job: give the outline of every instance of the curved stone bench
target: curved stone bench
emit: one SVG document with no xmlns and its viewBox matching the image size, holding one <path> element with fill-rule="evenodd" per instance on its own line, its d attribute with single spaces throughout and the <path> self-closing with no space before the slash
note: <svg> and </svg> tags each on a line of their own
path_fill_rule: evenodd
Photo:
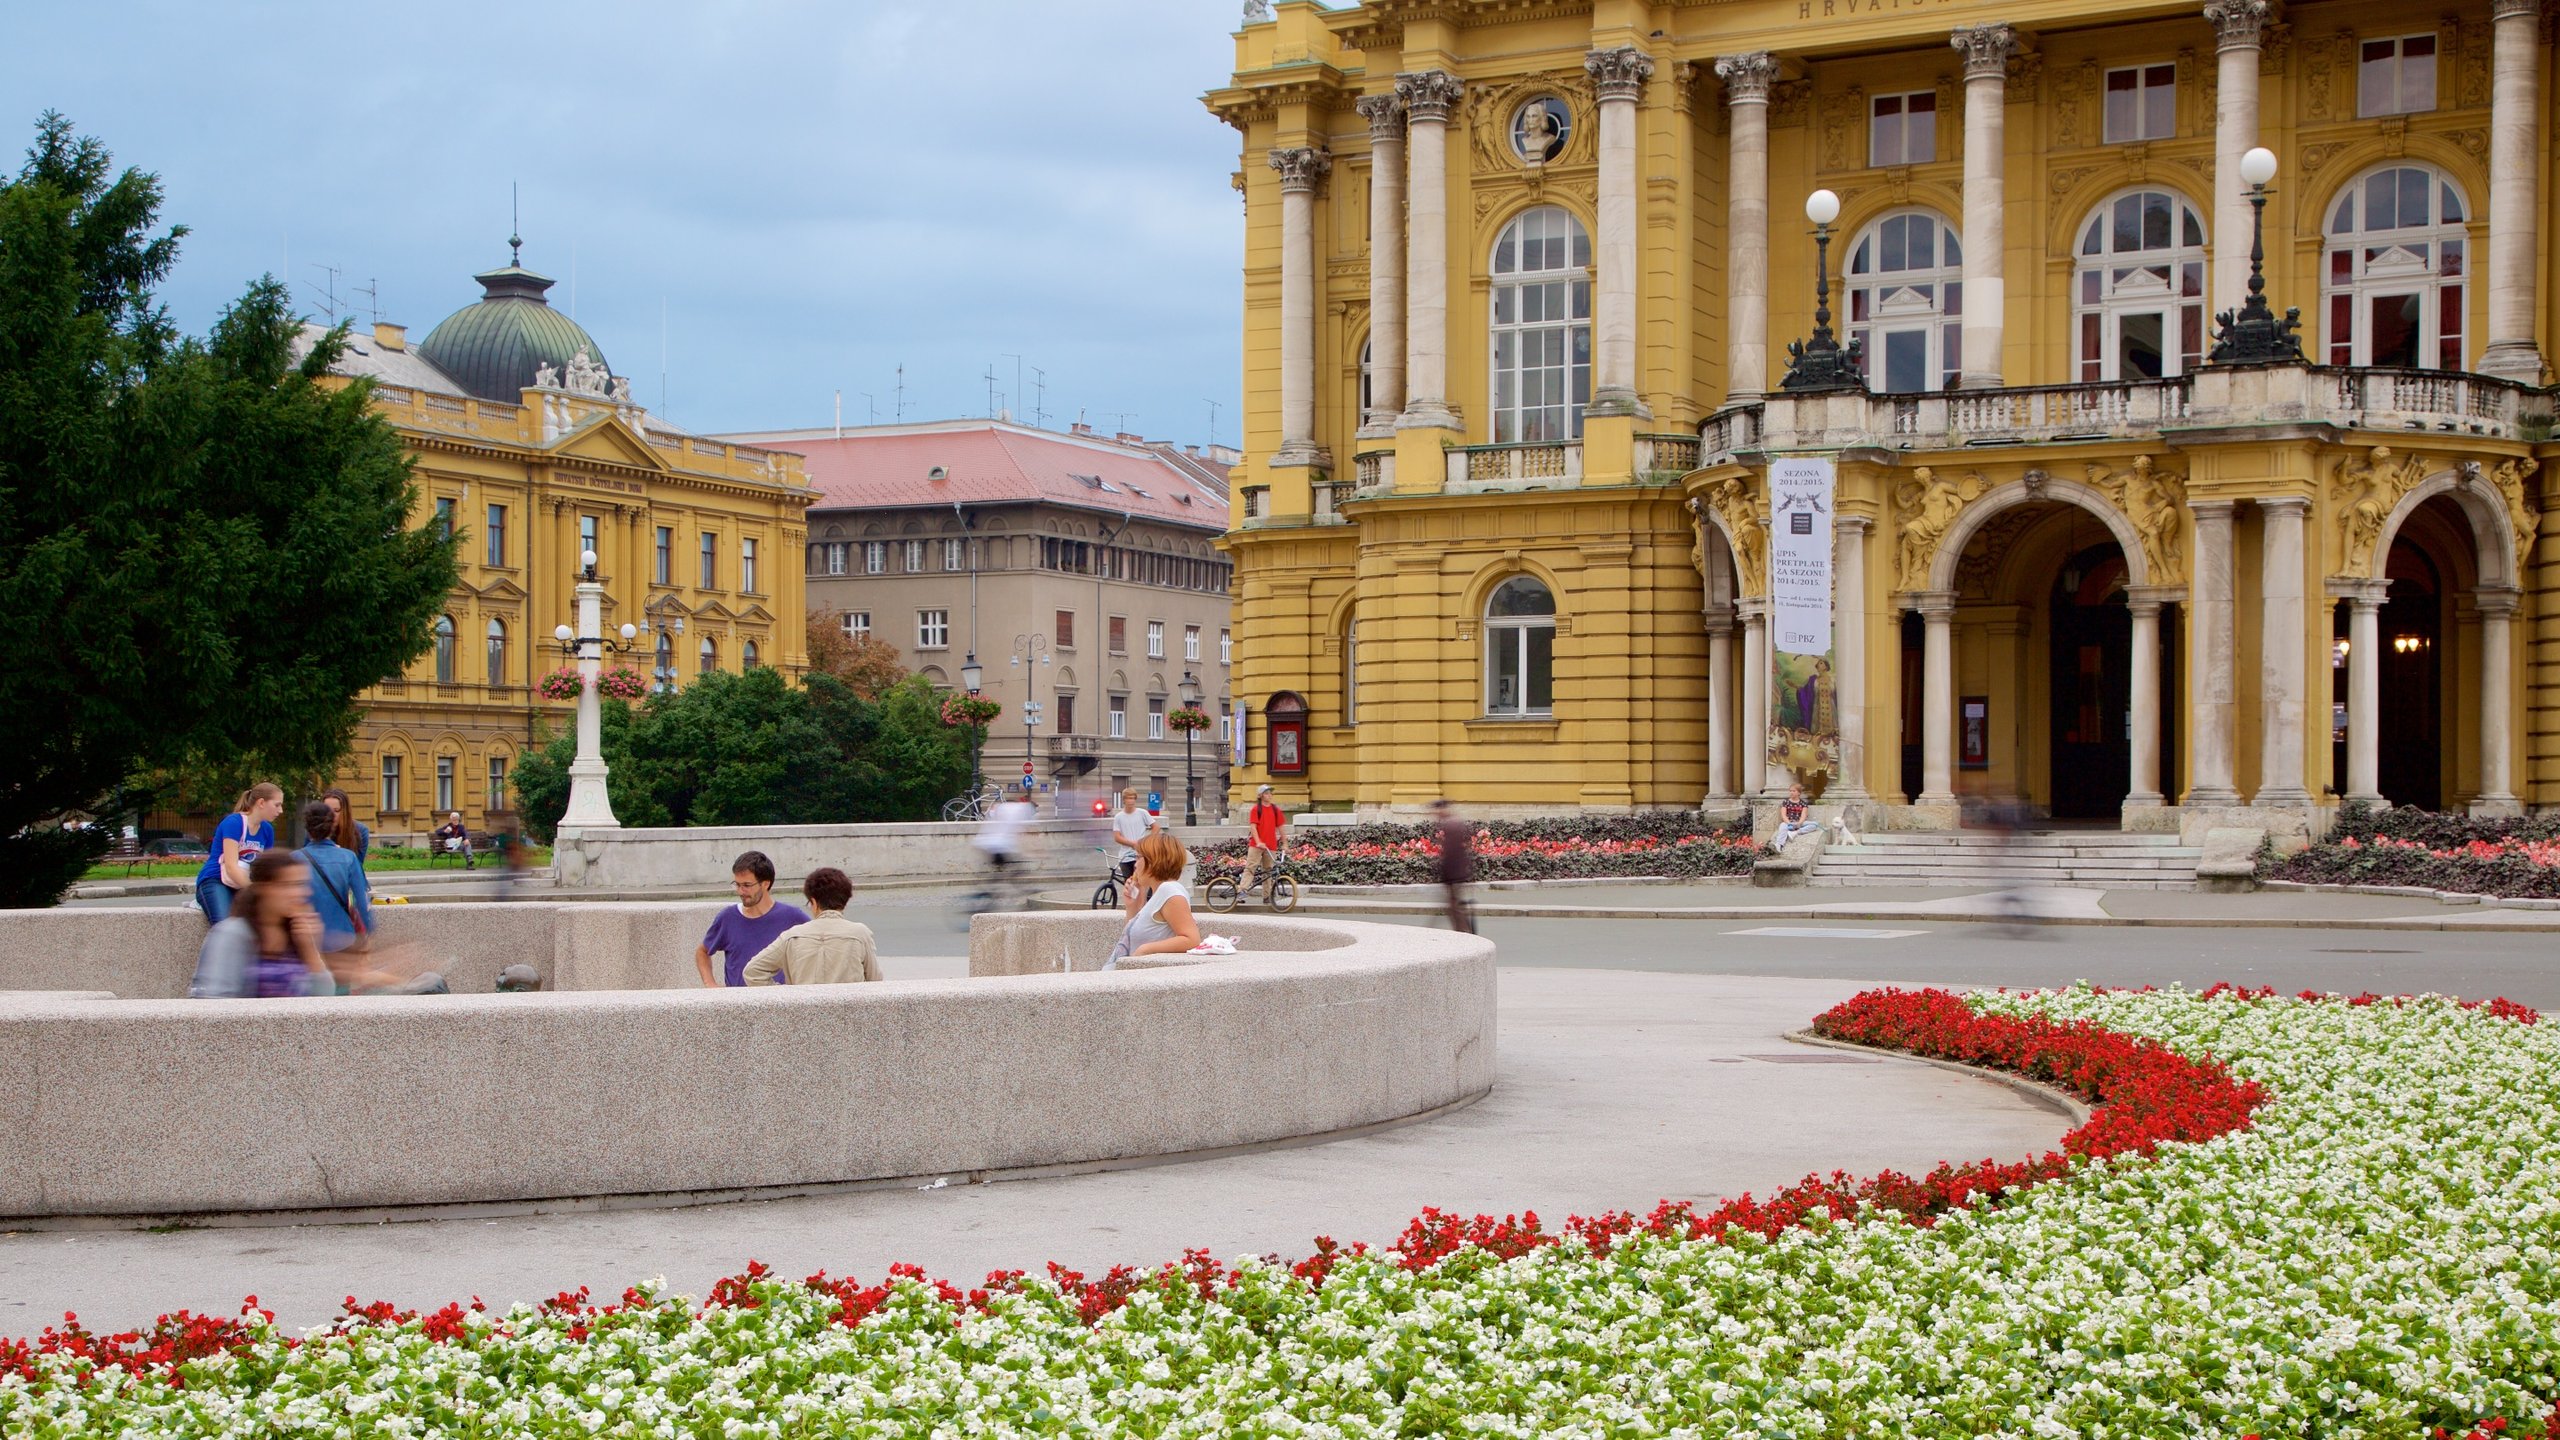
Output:
<svg viewBox="0 0 2560 1440">
<path fill-rule="evenodd" d="M 1113 915 L 987 915 L 972 928 L 972 979 L 749 990 L 650 988 L 691 985 L 691 950 L 714 905 L 438 905 L 400 916 L 388 929 L 451 956 L 458 994 L 440 997 L 214 1001 L 138 998 L 180 993 L 202 924 L 184 911 L 9 912 L 0 923 L 0 1007 L 0 1218 L 389 1207 L 774 1189 L 1127 1162 L 1349 1131 L 1426 1113 L 1482 1095 L 1492 1084 L 1495 1038 L 1493 945 L 1477 937 L 1357 922 L 1220 916 L 1211 928 L 1240 939 L 1238 957 L 1093 974 L 1119 930 Z M 478 993 L 508 960 L 538 964 L 561 989 L 526 996 Z"/>
</svg>

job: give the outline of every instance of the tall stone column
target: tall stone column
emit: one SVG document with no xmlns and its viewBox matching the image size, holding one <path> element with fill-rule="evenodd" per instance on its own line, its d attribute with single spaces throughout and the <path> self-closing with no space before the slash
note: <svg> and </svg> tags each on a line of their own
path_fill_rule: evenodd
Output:
<svg viewBox="0 0 2560 1440">
<path fill-rule="evenodd" d="M 1381 438 L 1392 434 L 1394 421 L 1404 407 L 1406 362 L 1404 209 L 1405 167 L 1404 111 L 1401 99 L 1391 92 L 1360 98 L 1355 106 L 1369 124 L 1371 140 L 1369 253 L 1370 330 L 1369 335 L 1369 401 L 1359 433 L 1362 438 Z"/>
<path fill-rule="evenodd" d="M 2211 500 L 2189 502 L 2195 517 L 2195 551 L 2190 604 L 2190 687 L 2193 697 L 2189 744 L 2190 787 L 2185 802 L 2191 806 L 2233 806 L 2239 799 L 2234 783 L 2236 704 L 2233 545 L 2233 501 Z"/>
<path fill-rule="evenodd" d="M 1954 662 L 1951 626 L 1957 599 L 1952 592 L 1923 592 L 1914 597 L 1924 622 L 1923 722 L 1922 792 L 1917 803 L 1921 805 L 1951 806 L 1956 803 L 1953 787 Z"/>
<path fill-rule="evenodd" d="M 2479 714 L 2480 784 L 2470 810 L 2476 815 L 2503 815 L 2519 813 L 2520 807 L 2512 789 L 2510 760 L 2512 737 L 2523 728 L 2523 715 L 2513 706 L 2512 647 L 2513 618 L 2520 604 L 2521 592 L 2513 587 L 2476 590 L 2474 597 L 2481 619 Z"/>
<path fill-rule="evenodd" d="M 1642 414 L 1636 386 L 1637 350 L 1638 203 L 1637 105 L 1655 66 L 1652 59 L 1631 46 L 1589 53 L 1584 61 L 1599 103 L 1596 274 L 1593 305 L 1594 393 L 1587 414 Z"/>
<path fill-rule="evenodd" d="M 2161 783 L 2161 690 L 2159 622 L 2165 596 L 2157 593 L 2163 587 L 2143 586 L 2128 592 L 2131 633 L 2129 674 L 2130 696 L 2130 757 L 2126 808 L 2155 807 L 2165 803 Z"/>
<path fill-rule="evenodd" d="M 2307 806 L 2311 800 L 2305 783 L 2306 587 L 2305 525 L 2309 500 L 2303 496 L 2283 496 L 2257 500 L 2262 519 L 2260 656 L 2261 664 L 2260 781 L 2252 803 L 2262 806 Z"/>
<path fill-rule="evenodd" d="M 2488 282 L 2488 344 L 2479 363 L 2480 372 L 2529 384 L 2539 383 L 2543 363 L 2536 344 L 2538 189 L 2537 117 L 2541 107 L 2539 84 L 2541 0 L 2491 0 L 2494 35 L 2491 113 Z"/>
<path fill-rule="evenodd" d="M 1869 800 L 1866 737 L 1867 671 L 1865 549 L 1874 522 L 1865 516 L 1839 515 L 1835 522 L 1834 630 L 1833 643 L 1835 703 L 1840 731 L 1840 770 L 1824 800 L 1855 804 Z"/>
<path fill-rule="evenodd" d="M 1736 605 L 1743 624 L 1742 682 L 1740 688 L 1741 711 L 1739 728 L 1738 787 L 1744 797 L 1758 796 L 1768 788 L 1767 740 L 1770 658 L 1764 600 L 1748 600 Z"/>
<path fill-rule="evenodd" d="M 2387 596 L 2388 580 L 2333 581 L 2333 590 L 2349 605 L 2347 753 L 2343 800 L 2378 805 L 2385 804 L 2378 785 L 2379 666 L 2380 656 L 2379 611 Z"/>
<path fill-rule="evenodd" d="M 1315 193 L 1331 166 L 1330 152 L 1308 147 L 1271 149 L 1267 162 L 1281 177 L 1283 193 L 1281 319 L 1281 444 L 1271 463 L 1283 466 L 1320 464 L 1324 457 L 1314 438 L 1316 260 L 1313 209 Z"/>
<path fill-rule="evenodd" d="M 1734 615 L 1730 605 L 1707 610 L 1708 658 L 1708 706 L 1709 710 L 1707 802 L 1711 805 L 1729 802 L 1737 798 L 1734 777 L 1736 710 Z"/>
<path fill-rule="evenodd" d="M 2264 29 L 2271 12 L 2270 0 L 2208 0 L 2202 12 L 2216 26 L 2218 75 L 2211 277 L 2208 314 L 2240 307 L 2246 300 L 2252 215 L 2249 190 L 2239 174 L 2241 157 L 2259 142 L 2259 65 Z"/>
<path fill-rule="evenodd" d="M 2002 352 L 2004 328 L 2005 87 L 2007 62 L 2019 47 L 2013 28 L 2003 22 L 1955 29 L 1951 44 L 1963 56 L 1965 150 L 1963 184 L 1964 299 L 1959 384 L 1966 388 L 1999 388 L 2002 383 Z"/>
<path fill-rule="evenodd" d="M 1447 152 L 1449 121 L 1463 93 L 1463 81 L 1443 70 L 1398 75 L 1395 92 L 1407 111 L 1410 181 L 1407 222 L 1408 400 L 1398 428 L 1420 429 L 1461 427 L 1448 398 L 1449 311 L 1448 307 Z"/>
<path fill-rule="evenodd" d="M 1727 86 L 1730 115 L 1727 323 L 1729 346 L 1726 404 L 1731 405 L 1757 399 L 1767 388 L 1769 237 L 1769 98 L 1777 73 L 1776 59 L 1766 51 L 1717 58 L 1714 69 Z"/>
</svg>

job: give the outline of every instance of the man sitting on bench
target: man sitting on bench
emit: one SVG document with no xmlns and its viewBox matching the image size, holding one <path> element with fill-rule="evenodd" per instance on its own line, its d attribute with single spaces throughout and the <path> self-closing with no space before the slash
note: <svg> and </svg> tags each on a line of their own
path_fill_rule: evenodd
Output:
<svg viewBox="0 0 2560 1440">
<path fill-rule="evenodd" d="M 476 868 L 469 835 L 459 811 L 449 813 L 447 823 L 432 832 L 433 849 L 435 853 L 460 856 L 466 869 Z"/>
</svg>

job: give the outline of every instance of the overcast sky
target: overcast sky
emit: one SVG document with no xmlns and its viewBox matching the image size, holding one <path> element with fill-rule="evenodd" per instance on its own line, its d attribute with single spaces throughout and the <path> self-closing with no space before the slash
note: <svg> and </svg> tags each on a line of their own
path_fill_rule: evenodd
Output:
<svg viewBox="0 0 2560 1440">
<path fill-rule="evenodd" d="M 662 308 L 666 411 L 678 424 L 710 430 L 826 425 L 839 389 L 847 424 L 890 419 L 902 363 L 909 420 L 986 414 L 991 363 L 1002 404 L 1027 421 L 1037 399 L 1054 429 L 1076 418 L 1189 442 L 1236 439 L 1242 209 L 1229 184 L 1238 142 L 1197 100 L 1230 73 L 1237 0 L 577 0 L 447 0 L 405 5 L 0 1 L 0 108 L 13 173 L 42 110 L 58 109 L 127 164 L 163 177 L 166 219 L 191 229 L 165 298 L 182 326 L 199 331 L 259 272 L 290 273 L 302 309 L 317 315 L 334 265 L 339 304 L 369 321 L 375 284 L 383 317 L 424 330 L 479 295 L 470 274 L 506 262 L 510 182 L 521 184 L 524 255 L 653 408 L 661 399 Z"/>
</svg>

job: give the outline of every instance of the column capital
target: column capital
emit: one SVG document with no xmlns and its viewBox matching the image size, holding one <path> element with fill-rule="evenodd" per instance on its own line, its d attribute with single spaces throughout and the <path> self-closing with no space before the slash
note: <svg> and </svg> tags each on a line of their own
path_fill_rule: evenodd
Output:
<svg viewBox="0 0 2560 1440">
<path fill-rule="evenodd" d="M 1655 72 L 1655 63 L 1648 55 L 1631 46 L 1590 52 L 1585 56 L 1584 68 L 1594 83 L 1599 102 L 1639 100 L 1645 83 Z"/>
<path fill-rule="evenodd" d="M 2227 499 L 2192 499 L 2187 502 L 2189 508 L 2200 520 L 2211 519 L 2226 523 L 2231 520 L 2235 507 L 2235 502 Z"/>
<path fill-rule="evenodd" d="M 2480 587 L 2473 592 L 2472 599 L 2479 614 L 2486 618 L 2508 618 L 2513 616 L 2521 606 L 2522 591 L 2514 586 Z"/>
<path fill-rule="evenodd" d="M 2128 606 L 2138 614 L 2146 610 L 2155 615 L 2164 604 L 2185 601 L 2186 587 L 2179 585 L 2140 585 L 2126 587 Z"/>
<path fill-rule="evenodd" d="M 1944 622 L 1952 619 L 1957 607 L 1958 594 L 1951 591 L 1908 592 L 1902 598 L 1926 620 Z"/>
<path fill-rule="evenodd" d="M 2208 0 L 2201 12 L 2216 27 L 2218 51 L 2229 51 L 2238 49 L 2255 50 L 2261 47 L 2266 26 L 2272 18 L 2274 8 L 2270 0 Z"/>
<path fill-rule="evenodd" d="M 1843 513 L 1836 515 L 1834 522 L 1835 529 L 1862 538 L 1873 530 L 1875 523 L 1872 518 L 1863 515 Z"/>
<path fill-rule="evenodd" d="M 2297 519 L 2307 514 L 2310 503 L 2308 497 L 2296 495 L 2257 497 L 2254 502 L 2260 510 L 2271 515 L 2290 515 Z"/>
<path fill-rule="evenodd" d="M 2007 23 L 1991 23 L 1957 28 L 1951 34 L 1951 45 L 1962 57 L 1965 80 L 1988 78 L 2005 80 L 2007 63 L 2020 47 L 2014 28 Z"/>
<path fill-rule="evenodd" d="M 1368 123 L 1373 144 L 1400 140 L 1405 114 L 1405 105 L 1401 96 L 1393 90 L 1359 98 L 1355 103 L 1355 109 Z"/>
<path fill-rule="evenodd" d="M 1317 189 L 1331 168 L 1332 157 L 1329 151 L 1311 147 L 1273 148 L 1268 155 L 1269 166 L 1280 175 L 1284 193 L 1299 192 L 1311 193 Z"/>
<path fill-rule="evenodd" d="M 2493 22 L 2507 19 L 2538 18 L 2543 9 L 2544 0 L 2491 0 L 2490 11 Z"/>
<path fill-rule="evenodd" d="M 1777 59 L 1770 52 L 1761 51 L 1718 57 L 1714 62 L 1715 72 L 1727 87 L 1729 104 L 1767 104 L 1778 73 Z"/>
<path fill-rule="evenodd" d="M 1464 81 L 1445 70 L 1401 73 L 1395 79 L 1395 94 L 1403 103 L 1411 121 L 1445 122 L 1450 119 L 1464 92 Z"/>
<path fill-rule="evenodd" d="M 2334 577 L 2324 580 L 2324 592 L 2329 598 L 2349 600 L 2358 609 L 2374 608 L 2384 603 L 2391 582 L 2386 579 Z"/>
</svg>

